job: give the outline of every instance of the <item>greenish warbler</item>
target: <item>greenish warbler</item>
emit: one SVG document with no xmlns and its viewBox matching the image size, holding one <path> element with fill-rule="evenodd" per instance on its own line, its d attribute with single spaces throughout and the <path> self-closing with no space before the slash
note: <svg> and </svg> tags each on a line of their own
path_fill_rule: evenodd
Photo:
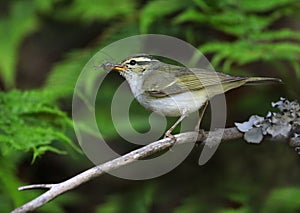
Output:
<svg viewBox="0 0 300 213">
<path fill-rule="evenodd" d="M 281 80 L 276 78 L 262 77 L 241 77 L 226 75 L 226 74 L 198 68 L 188 68 L 164 63 L 156 59 L 152 56 L 143 54 L 128 57 L 118 64 L 112 64 L 108 63 L 103 65 L 104 69 L 119 72 L 127 81 L 135 98 L 147 109 L 168 116 L 181 116 L 174 125 L 165 133 L 165 137 L 169 137 L 175 139 L 171 133 L 178 124 L 189 114 L 198 110 L 202 107 L 199 120 L 195 129 L 199 131 L 199 125 L 209 99 L 216 95 L 221 94 L 230 90 L 241 86 L 248 83 L 271 81 L 280 82 Z"/>
</svg>

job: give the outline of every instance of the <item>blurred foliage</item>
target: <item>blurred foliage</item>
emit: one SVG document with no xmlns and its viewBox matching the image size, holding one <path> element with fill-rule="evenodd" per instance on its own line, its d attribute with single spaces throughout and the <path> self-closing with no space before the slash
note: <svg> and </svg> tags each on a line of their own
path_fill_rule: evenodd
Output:
<svg viewBox="0 0 300 213">
<path fill-rule="evenodd" d="M 1 152 L 3 156 L 13 155 L 17 151 L 22 151 L 26 152 L 33 151 L 34 154 L 33 159 L 47 151 L 52 151 L 61 154 L 66 153 L 63 151 L 58 149 L 50 144 L 55 140 L 59 140 L 77 149 L 73 142 L 65 135 L 66 127 L 72 127 L 72 122 L 70 118 L 56 106 L 51 101 L 51 92 L 39 91 L 26 91 L 22 92 L 15 90 L 13 90 L 7 93 L 1 92 L 0 95 L 0 118 L 1 116 L 0 124 L 1 136 L 0 134 Z"/>
<path fill-rule="evenodd" d="M 0 79 L 3 90 L 0 94 L 0 151 L 1 155 L 0 186 L 0 210 L 6 212 L 37 196 L 38 192 L 19 193 L 15 188 L 24 184 L 18 172 L 20 166 L 29 155 L 32 161 L 48 151 L 60 154 L 70 153 L 72 149 L 78 150 L 73 142 L 72 123 L 69 115 L 71 99 L 76 81 L 83 67 L 94 53 L 106 45 L 123 38 L 142 33 L 159 33 L 178 37 L 191 43 L 208 56 L 216 69 L 233 74 L 240 74 L 254 67 L 254 72 L 269 69 L 264 74 L 281 77 L 286 83 L 284 92 L 291 96 L 297 96 L 300 92 L 298 83 L 300 78 L 300 35 L 298 22 L 300 5 L 298 0 L 271 0 L 267 1 L 253 0 L 244 1 L 232 0 L 168 0 L 141 1 L 135 0 L 118 1 L 114 0 L 35 0 L 29 1 L 14 0 L 2 2 L 0 13 Z M 19 76 L 22 45 L 35 35 L 45 31 L 50 34 L 49 25 L 54 26 L 60 25 L 64 26 L 75 25 L 79 30 L 85 27 L 98 31 L 85 44 L 67 48 L 67 52 L 62 53 L 49 72 L 42 87 L 21 91 L 17 80 Z M 266 189 L 265 199 L 254 207 L 251 202 L 257 191 L 249 193 L 246 189 L 253 188 L 255 182 L 247 182 L 231 191 L 222 191 L 222 187 L 216 186 L 215 192 L 228 202 L 214 200 L 214 206 L 200 192 L 190 194 L 179 203 L 165 207 L 169 211 L 171 207 L 176 212 L 255 212 L 259 209 L 263 212 L 294 212 L 300 209 L 298 188 L 278 188 Z M 167 190 L 174 192 L 163 193 L 156 184 L 150 184 L 141 188 L 129 190 L 126 197 L 122 192 L 111 193 L 97 208 L 97 212 L 148 212 L 169 201 L 166 197 L 173 198 L 176 193 L 171 185 Z M 120 82 L 116 77 L 116 81 L 104 84 L 96 113 L 100 111 L 98 122 L 105 135 L 112 139 L 118 138 L 110 116 L 110 101 L 114 90 Z M 53 202 L 40 209 L 46 212 L 64 212 L 63 207 L 79 199 L 71 193 Z M 142 131 L 148 128 L 148 122 L 143 122 L 144 110 L 133 103 L 135 111 L 133 126 Z M 259 102 L 266 100 L 265 95 L 259 94 L 251 100 L 243 97 L 239 105 L 248 112 L 249 104 L 262 112 Z M 36 75 L 46 75 L 46 70 L 36 67 Z M 223 203 L 238 203 L 237 207 L 229 207 Z M 223 181 L 230 181 L 230 172 Z M 263 68 L 256 68 L 263 62 Z M 54 41 L 50 46 L 57 45 Z M 124 124 L 125 130 L 129 126 Z M 63 106 L 66 101 L 68 106 Z"/>
<path fill-rule="evenodd" d="M 18 50 L 19 46 L 23 39 L 33 31 L 37 29 L 37 19 L 34 12 L 34 3 L 27 1 L 16 1 L 11 4 L 10 12 L 7 16 L 0 19 L 0 39 L 1 43 L 0 56 L 0 73 L 4 84 L 6 88 L 11 88 L 15 86 L 15 79 L 16 65 L 18 58 Z"/>
<path fill-rule="evenodd" d="M 299 187 L 297 188 L 283 188 L 275 189 L 271 192 L 266 201 L 262 211 L 264 213 L 270 213 L 289 212 L 295 212 L 299 211 L 300 203 L 299 199 L 297 199 L 300 195 L 300 189 Z"/>
<path fill-rule="evenodd" d="M 101 213 L 106 212 L 104 213 L 125 212 L 132 212 L 147 213 L 153 204 L 154 202 L 155 187 L 150 184 L 145 187 L 141 188 L 137 190 L 121 194 L 109 196 L 104 204 L 98 207 L 95 212 Z"/>
</svg>

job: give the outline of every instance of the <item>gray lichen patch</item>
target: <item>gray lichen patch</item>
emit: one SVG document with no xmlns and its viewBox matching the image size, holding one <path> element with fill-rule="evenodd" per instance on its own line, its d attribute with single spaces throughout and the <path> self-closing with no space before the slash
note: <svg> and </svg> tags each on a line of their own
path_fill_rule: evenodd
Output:
<svg viewBox="0 0 300 213">
<path fill-rule="evenodd" d="M 244 132 L 244 138 L 247 142 L 252 143 L 259 143 L 263 140 L 263 136 L 269 135 L 273 138 L 285 138 L 289 139 L 291 146 L 296 147 L 300 147 L 300 104 L 296 101 L 290 101 L 284 98 L 280 98 L 280 100 L 272 103 L 272 107 L 277 108 L 280 112 L 270 112 L 264 117 L 256 115 L 251 116 L 249 120 L 245 122 L 241 123 L 235 123 L 235 124 L 239 131 Z"/>
</svg>

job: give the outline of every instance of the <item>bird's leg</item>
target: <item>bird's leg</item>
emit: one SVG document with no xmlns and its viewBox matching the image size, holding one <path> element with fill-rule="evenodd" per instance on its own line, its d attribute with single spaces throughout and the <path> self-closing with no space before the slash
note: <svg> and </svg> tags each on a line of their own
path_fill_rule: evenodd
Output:
<svg viewBox="0 0 300 213">
<path fill-rule="evenodd" d="M 186 114 L 183 114 L 169 129 L 169 130 L 166 131 L 165 134 L 164 138 L 170 138 L 176 142 L 176 138 L 171 134 L 172 132 L 176 127 L 186 116 Z"/>
<path fill-rule="evenodd" d="M 205 111 L 208 105 L 208 101 L 206 101 L 202 107 L 201 107 L 198 121 L 196 125 L 194 130 L 197 132 L 199 132 L 200 128 L 200 125 Z"/>
</svg>

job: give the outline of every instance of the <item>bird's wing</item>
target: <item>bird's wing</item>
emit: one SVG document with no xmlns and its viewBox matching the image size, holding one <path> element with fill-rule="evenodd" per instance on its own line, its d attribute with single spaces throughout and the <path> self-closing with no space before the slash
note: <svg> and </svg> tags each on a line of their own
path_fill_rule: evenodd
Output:
<svg viewBox="0 0 300 213">
<path fill-rule="evenodd" d="M 146 92 L 155 97 L 163 97 L 174 94 L 177 94 L 188 90 L 187 88 L 177 83 L 178 81 L 177 77 L 173 74 L 167 72 L 154 70 L 153 72 L 149 73 L 146 77 L 142 86 L 142 89 Z"/>
<path fill-rule="evenodd" d="M 208 88 L 212 86 L 224 85 L 228 84 L 230 88 L 235 88 L 229 83 L 240 81 L 242 85 L 246 78 L 244 77 L 240 77 L 232 76 L 221 73 L 208 70 L 195 68 L 189 69 L 188 68 L 169 65 L 165 66 L 160 66 L 159 69 L 154 70 L 147 75 L 143 84 L 144 91 L 154 97 L 163 97 L 188 91 L 200 90 L 204 88 Z M 177 69 L 176 73 L 173 69 Z M 223 88 L 227 91 L 229 89 Z"/>
</svg>

